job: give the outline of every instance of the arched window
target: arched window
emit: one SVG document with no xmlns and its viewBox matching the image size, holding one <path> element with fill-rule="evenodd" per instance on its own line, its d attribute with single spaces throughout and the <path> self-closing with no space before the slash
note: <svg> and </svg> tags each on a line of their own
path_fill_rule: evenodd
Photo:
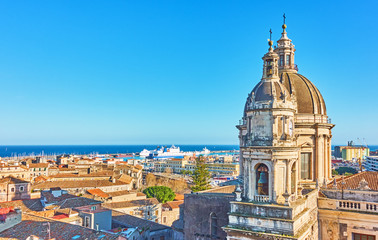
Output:
<svg viewBox="0 0 378 240">
<path fill-rule="evenodd" d="M 256 190 L 258 195 L 269 195 L 269 172 L 268 167 L 264 164 L 259 164 L 256 169 Z"/>
<path fill-rule="evenodd" d="M 210 225 L 211 237 L 215 237 L 217 236 L 217 232 L 218 228 L 217 218 L 216 214 L 212 212 L 210 215 Z"/>
</svg>

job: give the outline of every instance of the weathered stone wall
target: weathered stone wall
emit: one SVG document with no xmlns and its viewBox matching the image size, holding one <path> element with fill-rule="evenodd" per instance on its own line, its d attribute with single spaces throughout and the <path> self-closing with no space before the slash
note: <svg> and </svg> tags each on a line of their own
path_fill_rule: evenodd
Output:
<svg viewBox="0 0 378 240">
<path fill-rule="evenodd" d="M 226 239 L 226 233 L 222 229 L 222 227 L 228 225 L 228 216 L 227 214 L 230 210 L 230 201 L 234 200 L 234 197 L 230 194 L 185 194 L 184 211 L 184 235 L 186 240 L 190 240 L 199 238 L 203 239 L 211 237 L 211 220 L 210 214 L 215 212 L 217 219 L 217 234 L 216 234 L 219 239 Z"/>
<path fill-rule="evenodd" d="M 344 190 L 326 189 L 322 189 L 322 191 L 328 198 L 335 199 L 341 199 L 359 201 L 374 202 L 378 202 L 378 192 L 376 191 L 356 190 Z"/>
</svg>

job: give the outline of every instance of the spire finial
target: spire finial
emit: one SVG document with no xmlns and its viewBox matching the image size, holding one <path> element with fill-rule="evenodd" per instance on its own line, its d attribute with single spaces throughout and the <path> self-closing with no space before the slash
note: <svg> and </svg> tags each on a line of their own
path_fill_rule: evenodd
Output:
<svg viewBox="0 0 378 240">
<path fill-rule="evenodd" d="M 269 34 L 270 32 L 270 37 L 268 43 L 270 47 L 273 45 L 273 41 L 271 40 L 272 38 L 272 31 L 270 28 Z"/>
<path fill-rule="evenodd" d="M 286 16 L 284 12 L 283 17 L 283 23 L 282 27 L 285 32 L 286 26 Z"/>
</svg>

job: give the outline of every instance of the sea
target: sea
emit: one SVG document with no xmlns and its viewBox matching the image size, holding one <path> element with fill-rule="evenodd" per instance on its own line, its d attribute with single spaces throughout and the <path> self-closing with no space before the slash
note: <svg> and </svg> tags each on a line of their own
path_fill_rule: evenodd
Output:
<svg viewBox="0 0 378 240">
<path fill-rule="evenodd" d="M 129 153 L 138 153 L 144 149 L 151 150 L 155 149 L 159 146 L 165 146 L 170 147 L 170 145 L 10 145 L 6 146 L 2 145 L 0 148 L 0 157 L 15 157 L 28 156 L 32 155 L 37 156 L 43 155 L 46 156 L 50 155 L 71 154 L 85 155 L 86 154 L 106 154 Z M 211 151 L 230 151 L 239 150 L 239 145 L 176 145 L 183 151 L 202 151 L 205 147 Z M 372 152 L 373 151 L 378 150 L 378 145 L 371 145 L 373 146 L 368 146 Z M 334 147 L 332 145 L 332 150 Z"/>
<path fill-rule="evenodd" d="M 137 153 L 143 150 L 143 149 L 152 150 L 156 149 L 158 146 L 171 147 L 171 145 L 10 145 L 6 146 L 2 145 L 0 148 L 0 157 L 18 157 L 34 155 L 34 156 L 38 156 L 45 155 L 43 156 L 66 154 L 75 154 L 79 155 L 94 154 L 106 154 L 129 153 Z M 180 147 L 181 151 L 202 151 L 205 147 L 211 151 L 228 151 L 239 150 L 239 145 L 175 145 L 176 147 Z"/>
</svg>

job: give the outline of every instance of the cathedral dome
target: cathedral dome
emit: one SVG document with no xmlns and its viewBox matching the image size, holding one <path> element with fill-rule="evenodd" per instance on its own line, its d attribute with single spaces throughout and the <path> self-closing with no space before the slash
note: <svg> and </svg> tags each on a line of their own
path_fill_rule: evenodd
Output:
<svg viewBox="0 0 378 240">
<path fill-rule="evenodd" d="M 254 101 L 264 101 L 283 100 L 286 92 L 285 87 L 278 82 L 272 81 L 260 81 L 251 92 L 251 95 L 254 96 Z"/>
<path fill-rule="evenodd" d="M 305 77 L 295 72 L 282 72 L 278 75 L 280 76 L 280 81 L 286 88 L 291 96 L 292 94 L 296 100 L 297 104 L 297 113 L 302 114 L 319 114 L 326 115 L 326 107 L 324 99 L 319 91 L 312 82 Z"/>
</svg>

